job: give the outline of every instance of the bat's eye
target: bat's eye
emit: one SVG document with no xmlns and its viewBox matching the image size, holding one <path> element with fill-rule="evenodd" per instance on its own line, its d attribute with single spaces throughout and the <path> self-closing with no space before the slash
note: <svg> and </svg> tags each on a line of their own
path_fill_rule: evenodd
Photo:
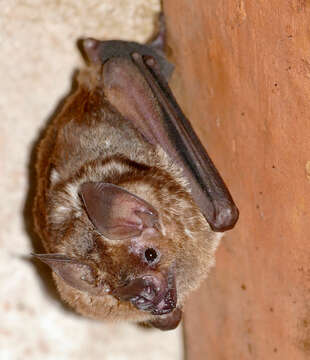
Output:
<svg viewBox="0 0 310 360">
<path fill-rule="evenodd" d="M 153 264 L 158 261 L 159 255 L 158 251 L 153 248 L 147 248 L 144 253 L 144 255 L 146 260 L 149 264 Z"/>
</svg>

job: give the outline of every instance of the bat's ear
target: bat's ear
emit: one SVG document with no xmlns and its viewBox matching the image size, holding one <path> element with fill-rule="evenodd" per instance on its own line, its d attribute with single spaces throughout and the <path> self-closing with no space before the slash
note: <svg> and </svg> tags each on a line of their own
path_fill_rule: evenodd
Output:
<svg viewBox="0 0 310 360">
<path fill-rule="evenodd" d="M 62 254 L 31 254 L 35 257 L 50 266 L 53 271 L 59 276 L 69 285 L 81 291 L 84 291 L 96 295 L 100 289 L 96 287 L 95 280 L 95 275 L 93 270 L 90 265 Z"/>
<path fill-rule="evenodd" d="M 104 236 L 112 240 L 118 240 L 127 239 L 141 234 L 144 229 L 149 228 L 153 228 L 158 229 L 158 214 L 155 208 L 142 199 L 120 187 L 112 184 L 100 182 L 88 182 L 81 185 L 80 190 L 80 194 L 84 203 L 89 218 L 98 231 Z"/>
</svg>

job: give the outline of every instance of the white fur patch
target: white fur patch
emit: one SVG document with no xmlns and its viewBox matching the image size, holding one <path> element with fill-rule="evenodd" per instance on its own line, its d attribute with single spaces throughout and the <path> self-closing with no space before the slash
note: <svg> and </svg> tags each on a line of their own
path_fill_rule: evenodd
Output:
<svg viewBox="0 0 310 360">
<path fill-rule="evenodd" d="M 57 169 L 52 169 L 51 172 L 50 176 L 50 180 L 53 185 L 57 183 L 60 179 L 60 175 L 59 174 L 56 170 Z"/>
<path fill-rule="evenodd" d="M 191 231 L 186 228 L 185 227 L 184 231 L 186 235 L 190 238 L 193 238 L 193 235 Z"/>
<path fill-rule="evenodd" d="M 66 191 L 70 197 L 68 200 L 69 200 L 72 205 L 73 208 L 77 210 L 78 209 L 80 209 L 80 199 L 78 193 L 78 185 L 71 183 L 66 186 Z"/>
<path fill-rule="evenodd" d="M 62 205 L 59 205 L 53 210 L 50 216 L 50 220 L 54 223 L 62 223 L 66 217 L 70 215 L 70 208 Z"/>
<path fill-rule="evenodd" d="M 50 216 L 51 221 L 55 223 L 61 223 L 67 218 L 71 216 L 75 218 L 79 217 L 82 211 L 81 206 L 81 201 L 78 194 L 78 184 L 70 184 L 66 185 L 65 190 L 62 194 L 62 201 L 58 200 L 57 204 L 56 204 Z"/>
<path fill-rule="evenodd" d="M 61 213 L 65 213 L 69 211 L 69 208 L 64 206 L 58 206 L 56 210 L 56 211 Z"/>
</svg>

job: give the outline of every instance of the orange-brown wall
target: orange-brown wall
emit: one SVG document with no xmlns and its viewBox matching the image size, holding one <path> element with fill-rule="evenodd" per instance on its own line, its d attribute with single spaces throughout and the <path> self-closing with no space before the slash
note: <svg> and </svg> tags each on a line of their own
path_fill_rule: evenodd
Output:
<svg viewBox="0 0 310 360">
<path fill-rule="evenodd" d="M 208 280 L 190 300 L 186 309 L 185 332 L 188 360 L 280 359 L 295 360 L 310 359 L 310 0 L 262 0 L 258 1 L 234 0 L 164 0 L 170 46 L 178 76 L 173 81 L 178 97 L 226 182 L 240 210 L 240 219 L 234 230 L 228 232 L 217 254 L 217 263 Z"/>
</svg>

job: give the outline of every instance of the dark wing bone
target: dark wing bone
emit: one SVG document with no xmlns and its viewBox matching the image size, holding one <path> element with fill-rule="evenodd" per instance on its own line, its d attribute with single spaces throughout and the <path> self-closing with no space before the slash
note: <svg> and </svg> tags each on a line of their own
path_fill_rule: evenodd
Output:
<svg viewBox="0 0 310 360">
<path fill-rule="evenodd" d="M 141 132 L 148 141 L 155 145 L 159 144 L 183 169 L 184 173 L 191 185 L 192 195 L 211 227 L 215 231 L 224 231 L 233 227 L 238 219 L 238 210 L 226 186 L 193 129 L 177 103 L 167 83 L 167 79 L 169 75 L 165 58 L 159 55 L 150 46 L 137 44 L 130 42 L 117 41 L 101 42 L 88 38 L 84 43 L 84 49 L 91 61 L 103 64 L 103 77 L 105 93 L 108 99 L 120 113 L 131 121 L 137 130 Z"/>
</svg>

